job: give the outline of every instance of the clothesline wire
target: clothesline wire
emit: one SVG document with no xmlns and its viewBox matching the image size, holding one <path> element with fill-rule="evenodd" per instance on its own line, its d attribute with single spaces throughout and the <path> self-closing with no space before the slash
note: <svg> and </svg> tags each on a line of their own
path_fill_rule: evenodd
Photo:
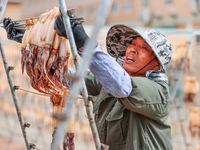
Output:
<svg viewBox="0 0 200 150">
<path fill-rule="evenodd" d="M 25 92 L 34 94 L 44 96 L 51 97 L 51 95 L 45 94 L 40 93 L 31 91 L 26 89 L 20 88 L 20 86 L 16 86 L 15 84 L 14 89 L 15 90 L 20 90 Z M 91 99 L 94 97 L 89 95 L 88 97 L 91 98 L 88 100 L 93 101 L 95 100 Z M 77 97 L 77 99 L 83 99 L 83 97 L 79 97 L 81 96 Z"/>
</svg>

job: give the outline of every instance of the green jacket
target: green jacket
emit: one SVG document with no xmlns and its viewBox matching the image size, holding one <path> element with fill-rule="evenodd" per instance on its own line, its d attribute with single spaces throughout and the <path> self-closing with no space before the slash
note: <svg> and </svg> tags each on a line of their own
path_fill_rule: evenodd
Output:
<svg viewBox="0 0 200 150">
<path fill-rule="evenodd" d="M 86 77 L 86 84 L 88 91 L 89 95 L 97 96 L 96 100 L 93 104 L 93 111 L 95 115 L 95 119 L 97 127 L 101 142 L 109 146 L 109 150 L 172 150 L 171 135 L 171 128 L 167 120 L 169 112 L 169 92 L 168 85 L 164 82 L 155 82 L 144 77 L 131 77 L 133 89 L 129 97 L 125 98 L 116 98 L 106 92 L 102 87 L 96 78 L 91 74 Z"/>
</svg>

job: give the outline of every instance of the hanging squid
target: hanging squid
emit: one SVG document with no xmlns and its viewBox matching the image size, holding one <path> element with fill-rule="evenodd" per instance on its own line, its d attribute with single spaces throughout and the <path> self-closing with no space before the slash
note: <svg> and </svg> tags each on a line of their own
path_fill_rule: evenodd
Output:
<svg viewBox="0 0 200 150">
<path fill-rule="evenodd" d="M 26 22 L 26 30 L 22 41 L 21 56 L 22 72 L 23 74 L 25 69 L 27 74 L 30 78 L 30 81 L 33 88 L 42 93 L 46 94 L 51 95 L 51 101 L 53 105 L 53 109 L 54 113 L 61 113 L 64 106 L 66 96 L 69 94 L 69 86 L 67 81 L 64 77 L 64 73 L 67 72 L 68 59 L 70 54 L 68 51 L 67 39 L 63 37 L 58 36 L 54 28 L 55 19 L 59 16 L 59 8 L 55 7 L 54 9 L 48 10 L 41 14 L 38 19 L 31 20 L 31 19 Z M 73 141 L 74 133 L 67 133 L 63 144 L 64 150 L 73 150 L 74 146 Z M 53 123 L 54 133 L 59 121 L 54 120 Z"/>
</svg>

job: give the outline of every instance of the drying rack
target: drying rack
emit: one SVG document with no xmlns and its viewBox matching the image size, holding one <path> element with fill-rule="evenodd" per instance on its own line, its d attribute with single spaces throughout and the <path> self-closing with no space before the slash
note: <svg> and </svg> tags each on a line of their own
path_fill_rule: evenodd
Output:
<svg viewBox="0 0 200 150">
<path fill-rule="evenodd" d="M 99 150 L 103 150 L 107 148 L 107 146 L 100 143 L 100 141 L 96 126 L 92 112 L 92 108 L 90 102 L 90 98 L 87 93 L 86 86 L 84 80 L 84 76 L 86 75 L 87 69 L 90 64 L 92 57 L 92 52 L 95 47 L 95 43 L 97 36 L 104 24 L 106 20 L 111 3 L 111 0 L 102 0 L 96 19 L 92 35 L 90 39 L 86 44 L 83 49 L 83 60 L 81 64 L 79 63 L 78 58 L 77 50 L 74 39 L 68 14 L 67 13 L 67 8 L 64 0 L 59 0 L 60 7 L 63 17 L 66 33 L 68 37 L 76 69 L 77 69 L 76 74 L 76 80 L 74 80 L 71 90 L 69 98 L 67 101 L 63 114 L 57 114 L 53 117 L 61 118 L 60 123 L 56 131 L 56 135 L 53 141 L 52 140 L 52 145 L 51 150 L 58 150 L 62 141 L 64 138 L 65 130 L 68 125 L 68 120 L 71 113 L 74 100 L 79 96 L 80 91 L 84 100 L 85 107 L 92 133 L 96 149 Z M 17 113 L 18 118 L 27 150 L 38 149 L 34 143 L 30 143 L 26 132 L 26 128 L 30 126 L 30 124 L 25 122 L 22 116 L 16 92 L 20 87 L 14 85 L 13 80 L 11 75 L 11 71 L 15 68 L 8 65 L 7 57 L 6 57 L 4 49 L 0 37 L 0 47 L 1 55 L 3 62 L 9 85 L 14 103 Z M 2 0 L 0 8 L 0 19 L 1 21 L 7 4 L 8 0 Z M 32 92 L 23 89 L 26 92 Z"/>
<path fill-rule="evenodd" d="M 67 128 L 68 124 L 68 120 L 72 110 L 73 102 L 78 96 L 81 90 L 81 93 L 84 100 L 86 112 L 90 125 L 96 149 L 99 150 L 106 149 L 105 145 L 101 144 L 97 130 L 92 112 L 92 110 L 89 99 L 90 99 L 87 92 L 85 83 L 83 79 L 86 74 L 86 70 L 88 67 L 92 58 L 92 51 L 95 46 L 95 41 L 99 32 L 101 28 L 104 24 L 106 19 L 111 2 L 111 0 L 103 0 L 99 9 L 99 10 L 94 27 L 92 35 L 90 39 L 84 47 L 83 60 L 81 64 L 79 63 L 78 58 L 77 50 L 75 45 L 74 38 L 72 33 L 71 26 L 67 12 L 67 8 L 64 0 L 59 0 L 61 10 L 63 17 L 65 28 L 69 41 L 76 69 L 77 69 L 76 74 L 76 79 L 73 84 L 71 89 L 71 93 L 69 98 L 65 106 L 65 110 L 62 115 L 55 115 L 58 119 L 62 118 L 61 122 L 57 129 L 57 133 L 52 144 L 51 150 L 58 150 L 61 142 L 64 138 L 65 129 Z M 27 150 L 37 149 L 36 145 L 28 141 L 28 137 L 26 132 L 26 128 L 29 127 L 29 123 L 24 122 L 19 105 L 17 95 L 15 91 L 20 88 L 14 85 L 12 77 L 10 72 L 15 68 L 8 65 L 8 64 L 4 49 L 0 37 L 0 47 L 1 55 L 4 65 L 5 70 L 10 88 L 12 96 L 17 113 L 18 118 Z M 172 92 L 171 97 L 172 107 L 175 107 L 177 111 L 177 115 L 180 119 L 179 108 L 179 102 L 175 102 L 176 95 L 180 85 L 180 80 L 184 72 L 184 68 L 186 63 L 186 59 L 189 51 L 191 47 L 191 43 L 196 35 L 200 35 L 200 32 L 194 32 L 190 38 L 190 42 L 187 49 L 179 74 L 177 76 L 177 83 Z M 2 17 L 7 4 L 8 0 L 2 0 L 0 8 L 0 20 L 2 20 Z M 179 123 L 183 137 L 183 140 L 185 144 L 185 148 L 187 149 L 187 142 L 185 136 L 184 130 L 182 124 L 182 122 L 179 118 Z M 30 92 L 23 89 L 26 92 Z"/>
</svg>

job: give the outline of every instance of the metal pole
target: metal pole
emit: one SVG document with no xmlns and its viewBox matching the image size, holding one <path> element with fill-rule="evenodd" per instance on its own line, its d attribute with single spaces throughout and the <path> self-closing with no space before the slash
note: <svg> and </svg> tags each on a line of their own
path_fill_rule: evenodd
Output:
<svg viewBox="0 0 200 150">
<path fill-rule="evenodd" d="M 0 23 L 3 22 L 1 21 L 6 7 L 8 0 L 3 0 L 1 1 L 0 12 Z"/>
<path fill-rule="evenodd" d="M 191 48 L 192 43 L 193 39 L 196 34 L 192 34 L 192 37 L 191 35 L 189 46 L 188 45 L 187 50 L 181 66 L 181 68 L 177 78 L 178 80 L 176 85 L 170 97 L 171 97 L 170 100 L 171 98 L 171 103 L 172 101 L 174 105 L 175 103 L 175 101 L 174 100 L 176 96 L 178 88 L 179 88 L 180 84 L 180 80 L 184 72 L 184 68 L 186 63 L 187 56 L 189 52 L 189 51 Z"/>
<path fill-rule="evenodd" d="M 199 18 L 200 20 L 200 0 L 196 0 L 196 3 L 197 15 Z"/>
<path fill-rule="evenodd" d="M 3 48 L 1 40 L 1 36 L 0 39 L 0 49 L 3 62 L 9 84 L 13 99 L 17 113 L 17 114 L 20 124 L 22 132 L 25 142 L 27 149 L 30 150 L 28 139 L 27 135 L 26 134 L 25 128 L 24 121 L 22 117 L 19 105 L 17 96 L 14 89 L 14 85 L 11 74 L 10 75 L 10 70 L 12 70 L 12 67 L 8 66 L 8 64 L 4 49 Z M 0 12 L 0 19 L 1 21 L 3 16 L 8 0 L 3 0 L 1 1 Z"/>
<path fill-rule="evenodd" d="M 17 113 L 17 114 L 20 124 L 22 132 L 25 142 L 27 149 L 30 150 L 29 145 L 28 138 L 26 134 L 24 123 L 24 121 L 22 117 L 19 105 L 18 100 L 16 93 L 14 89 L 14 85 L 10 71 L 10 67 L 8 65 L 7 59 L 5 53 L 5 52 L 2 45 L 1 38 L 0 39 L 0 49 L 2 58 L 4 65 L 4 66 L 6 73 L 9 84 L 13 99 Z"/>
<path fill-rule="evenodd" d="M 183 60 L 183 62 L 181 66 L 181 69 L 178 75 L 178 79 L 177 77 L 178 80 L 174 89 L 171 95 L 171 102 L 176 111 L 177 114 L 180 127 L 183 139 L 183 141 L 185 144 L 185 148 L 186 150 L 188 149 L 187 140 L 185 136 L 186 134 L 184 128 L 183 124 L 182 126 L 182 121 L 180 117 L 181 116 L 179 112 L 179 103 L 178 105 L 175 101 L 175 99 L 177 92 L 178 88 L 179 90 L 180 82 L 181 78 L 184 72 L 184 68 L 186 63 L 187 56 L 192 45 L 192 42 L 195 36 L 200 34 L 200 32 L 197 32 L 193 33 L 190 39 L 190 42 L 186 52 L 185 56 Z"/>
<path fill-rule="evenodd" d="M 65 27 L 65 32 L 66 30 L 67 35 L 70 45 L 72 54 L 74 61 L 74 63 L 77 70 L 79 65 L 79 63 L 77 49 L 75 43 L 73 34 L 71 29 L 71 25 L 68 14 L 65 12 L 67 12 L 67 8 L 65 2 L 62 0 L 58 2 L 60 2 L 60 5 L 61 11 L 63 15 L 63 19 Z M 88 118 L 92 133 L 96 149 L 100 149 L 101 147 L 101 145 L 98 133 L 94 119 L 94 117 L 92 112 L 92 108 L 88 99 L 88 94 L 84 79 L 82 82 L 83 88 L 81 92 L 83 92 L 80 94 L 82 94 L 85 106 L 86 111 Z"/>
<path fill-rule="evenodd" d="M 68 119 L 69 119 L 73 104 L 73 102 L 77 97 L 80 92 L 81 89 L 84 88 L 84 90 L 83 90 L 86 95 L 83 94 L 85 98 L 84 99 L 89 105 L 88 99 L 88 95 L 87 93 L 85 83 L 83 85 L 83 81 L 85 74 L 86 76 L 86 70 L 88 67 L 92 58 L 92 52 L 96 45 L 95 46 L 95 41 L 99 32 L 101 28 L 104 24 L 106 20 L 108 12 L 111 2 L 111 0 L 103 0 L 98 13 L 95 24 L 94 28 L 93 33 L 90 39 L 84 47 L 83 50 L 83 63 L 79 66 L 77 61 L 74 62 L 77 64 L 78 71 L 77 69 L 76 76 L 77 74 L 78 78 L 73 84 L 71 90 L 70 96 L 68 101 L 66 105 L 65 104 L 65 109 L 63 115 L 63 120 L 58 127 L 56 131 L 55 140 L 53 141 L 51 149 L 54 150 L 58 150 L 60 145 L 60 144 L 64 138 L 65 132 L 65 130 L 68 124 Z M 67 35 L 69 38 L 71 46 L 72 53 L 75 58 L 77 58 L 77 55 L 75 43 L 73 38 L 73 35 L 71 31 L 71 27 L 68 15 L 67 14 L 67 9 L 64 0 L 59 0 L 61 9 L 61 11 L 63 14 L 63 18 Z M 95 144 L 97 150 L 101 150 L 101 146 L 99 138 L 96 138 L 97 141 L 95 142 L 96 146 Z M 88 115 L 89 118 L 91 114 L 92 119 L 91 110 L 87 111 Z M 93 125 L 93 129 L 97 131 L 96 126 L 94 127 Z M 91 123 L 95 120 L 93 119 L 94 120 L 89 122 Z M 98 133 L 97 135 L 94 136 L 98 136 Z"/>
</svg>

